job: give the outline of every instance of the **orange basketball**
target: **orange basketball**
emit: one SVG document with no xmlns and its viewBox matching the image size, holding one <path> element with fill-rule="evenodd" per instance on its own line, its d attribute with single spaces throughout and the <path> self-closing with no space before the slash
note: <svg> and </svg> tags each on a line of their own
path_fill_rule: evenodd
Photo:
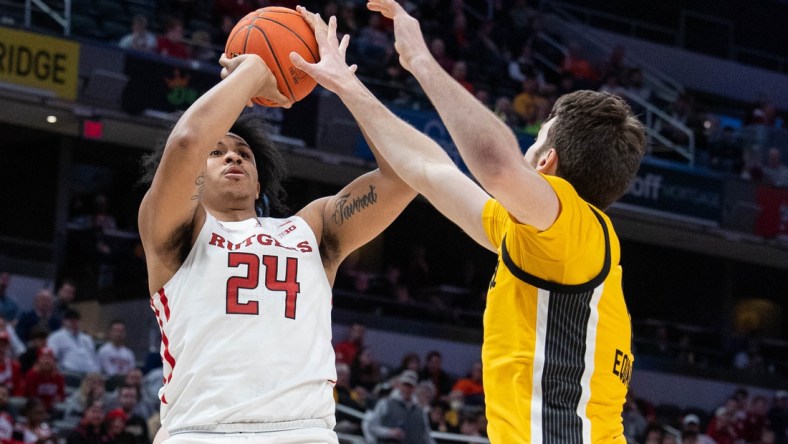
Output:
<svg viewBox="0 0 788 444">
<path fill-rule="evenodd" d="M 300 14 L 292 9 L 281 7 L 265 7 L 247 15 L 239 21 L 229 35 L 224 54 L 231 58 L 241 54 L 258 54 L 276 76 L 279 91 L 294 102 L 301 100 L 315 88 L 317 82 L 304 72 L 294 67 L 288 55 L 294 51 L 298 53 L 308 62 L 313 63 L 319 61 L 319 53 L 313 30 Z M 253 102 L 266 106 L 279 106 L 265 98 L 253 98 Z"/>
</svg>

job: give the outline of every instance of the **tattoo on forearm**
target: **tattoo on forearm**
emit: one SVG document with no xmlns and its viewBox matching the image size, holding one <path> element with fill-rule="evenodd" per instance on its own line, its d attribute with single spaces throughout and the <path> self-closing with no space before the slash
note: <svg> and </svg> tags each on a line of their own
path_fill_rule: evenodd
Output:
<svg viewBox="0 0 788 444">
<path fill-rule="evenodd" d="M 345 221 L 349 219 L 355 214 L 376 203 L 377 201 L 377 195 L 374 185 L 370 185 L 369 192 L 361 196 L 350 199 L 350 193 L 339 197 L 336 204 L 334 213 L 332 217 L 334 222 L 338 225 L 342 225 Z"/>
<path fill-rule="evenodd" d="M 196 200 L 199 199 L 202 194 L 204 188 L 205 180 L 205 173 L 203 172 L 199 174 L 195 180 L 195 184 L 197 187 L 197 193 L 191 197 L 192 200 Z"/>
</svg>

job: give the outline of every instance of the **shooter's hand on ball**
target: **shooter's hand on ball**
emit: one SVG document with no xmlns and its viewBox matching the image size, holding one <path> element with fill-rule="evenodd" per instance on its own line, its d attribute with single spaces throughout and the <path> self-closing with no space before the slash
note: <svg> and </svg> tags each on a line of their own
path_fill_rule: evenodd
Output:
<svg viewBox="0 0 788 444">
<path fill-rule="evenodd" d="M 244 54 L 229 58 L 222 53 L 219 62 L 223 67 L 220 78 L 225 79 L 234 72 L 247 69 L 252 71 L 259 75 L 260 87 L 252 97 L 262 97 L 270 100 L 286 108 L 290 108 L 292 102 L 278 90 L 276 78 L 268 67 L 257 54 Z M 252 103 L 250 99 L 247 105 L 251 107 Z"/>
</svg>

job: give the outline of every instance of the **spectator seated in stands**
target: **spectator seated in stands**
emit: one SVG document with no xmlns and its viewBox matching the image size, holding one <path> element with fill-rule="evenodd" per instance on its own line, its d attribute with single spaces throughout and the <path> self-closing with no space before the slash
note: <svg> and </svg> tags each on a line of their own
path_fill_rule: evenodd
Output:
<svg viewBox="0 0 788 444">
<path fill-rule="evenodd" d="M 5 337 L 8 342 L 8 355 L 14 357 L 19 356 L 25 352 L 28 349 L 18 336 L 14 327 L 11 323 L 0 317 L 0 335 L 5 335 Z"/>
<path fill-rule="evenodd" d="M 104 405 L 108 405 L 112 397 L 106 392 L 105 379 L 100 373 L 88 373 L 82 380 L 77 391 L 75 391 L 66 399 L 64 409 L 64 420 L 71 421 L 75 423 L 79 421 L 83 416 L 88 407 L 95 401 L 101 401 Z"/>
<path fill-rule="evenodd" d="M 350 365 L 352 364 L 360 350 L 364 347 L 364 338 L 366 330 L 365 326 L 360 323 L 353 323 L 348 330 L 346 338 L 334 347 L 336 357 L 336 361 Z"/>
<path fill-rule="evenodd" d="M 538 81 L 534 78 L 528 78 L 523 81 L 520 93 L 516 95 L 512 103 L 513 110 L 517 115 L 523 125 L 531 124 L 537 120 L 540 107 L 549 108 L 546 98 L 539 93 L 539 89 Z"/>
<path fill-rule="evenodd" d="M 344 363 L 339 362 L 336 364 L 337 378 L 334 388 L 334 398 L 337 403 L 363 413 L 367 410 L 366 405 L 367 394 L 365 390 L 354 390 L 350 383 L 351 377 L 351 371 L 350 366 Z M 336 413 L 337 424 L 334 430 L 341 433 L 358 434 L 361 432 L 361 421 L 353 416 L 343 412 L 338 409 Z"/>
<path fill-rule="evenodd" d="M 55 404 L 65 400 L 65 380 L 62 374 L 57 370 L 55 354 L 51 348 L 44 347 L 39 350 L 37 362 L 32 369 L 27 372 L 24 385 L 26 398 L 37 398 L 43 401 L 46 412 L 51 412 Z"/>
<path fill-rule="evenodd" d="M 0 331 L 0 385 L 6 387 L 10 393 L 20 396 L 23 392 L 24 376 L 21 370 L 21 366 L 17 359 L 13 357 L 10 349 L 9 334 L 5 331 Z"/>
<path fill-rule="evenodd" d="M 131 385 L 122 385 L 116 389 L 117 395 L 116 403 L 118 407 L 126 416 L 124 431 L 132 436 L 134 444 L 146 444 L 150 442 L 147 422 L 149 418 L 138 413 L 140 401 L 140 394 L 137 388 Z"/>
<path fill-rule="evenodd" d="M 136 367 L 136 358 L 133 352 L 129 348 L 125 346 L 126 334 L 126 324 L 124 320 L 115 319 L 110 322 L 108 330 L 108 341 L 99 348 L 98 353 L 98 358 L 102 373 L 108 378 L 112 380 L 113 386 L 120 382 L 130 370 Z"/>
<path fill-rule="evenodd" d="M 767 163 L 763 168 L 764 181 L 768 184 L 777 187 L 788 187 L 788 167 L 782 161 L 781 156 L 781 152 L 777 147 L 773 147 L 768 150 L 767 157 Z"/>
<path fill-rule="evenodd" d="M 401 360 L 400 365 L 395 372 L 395 374 L 400 374 L 406 370 L 412 370 L 418 372 L 421 367 L 421 359 L 419 355 L 414 352 L 409 352 L 402 356 Z"/>
<path fill-rule="evenodd" d="M 367 347 L 362 347 L 356 356 L 351 366 L 351 385 L 354 387 L 361 387 L 371 394 L 381 381 L 381 372 L 380 365 L 375 359 L 371 350 Z"/>
<path fill-rule="evenodd" d="M 53 432 L 52 428 L 46 421 L 48 410 L 44 401 L 35 397 L 30 397 L 27 401 L 23 410 L 24 417 L 16 422 L 16 427 L 13 434 L 13 438 L 11 442 L 43 444 L 56 444 L 57 440 Z"/>
<path fill-rule="evenodd" d="M 33 304 L 33 309 L 23 312 L 20 317 L 16 327 L 17 334 L 22 341 L 29 341 L 31 330 L 35 327 L 43 328 L 50 332 L 61 328 L 61 319 L 55 313 L 53 296 L 51 291 L 47 289 L 40 289 L 36 295 Z"/>
<path fill-rule="evenodd" d="M 480 361 L 473 364 L 473 365 L 467 377 L 459 379 L 452 388 L 452 391 L 459 391 L 463 393 L 464 399 L 466 405 L 473 405 L 480 406 L 484 405 L 484 389 L 482 383 L 482 365 Z"/>
<path fill-rule="evenodd" d="M 426 355 L 425 364 L 419 373 L 419 380 L 427 380 L 433 383 L 437 391 L 437 395 L 438 399 L 442 399 L 449 394 L 455 382 L 453 378 L 446 372 L 442 369 L 442 356 L 439 351 L 433 350 Z"/>
<path fill-rule="evenodd" d="M 104 427 L 105 413 L 105 408 L 101 401 L 96 400 L 85 410 L 84 414 L 76 427 L 67 436 L 67 444 L 92 444 L 106 442 L 112 442 L 107 433 Z"/>
<path fill-rule="evenodd" d="M 624 434 L 627 439 L 627 442 L 641 442 L 645 434 L 648 422 L 640 410 L 631 389 L 627 394 L 622 414 L 622 421 L 624 429 Z"/>
<path fill-rule="evenodd" d="M 201 30 L 197 30 L 192 33 L 191 44 L 192 50 L 191 48 L 192 57 L 194 60 L 207 63 L 214 63 L 217 58 L 217 54 L 211 44 L 211 36 L 207 31 Z"/>
<path fill-rule="evenodd" d="M 127 432 L 126 429 L 128 417 L 122 409 L 114 409 L 107 412 L 104 424 L 104 427 L 108 440 L 114 444 L 136 444 L 137 442 L 136 438 Z"/>
<path fill-rule="evenodd" d="M 455 61 L 447 54 L 445 41 L 439 37 L 433 37 L 429 43 L 429 48 L 430 52 L 438 63 L 446 72 L 450 73 L 452 72 Z"/>
<path fill-rule="evenodd" d="M 367 73 L 381 78 L 386 65 L 393 52 L 393 43 L 390 36 L 383 30 L 382 21 L 382 16 L 379 14 L 368 14 L 368 22 L 355 37 L 359 68 Z"/>
<path fill-rule="evenodd" d="M 22 374 L 25 375 L 35 364 L 38 358 L 38 353 L 40 349 L 46 346 L 46 342 L 50 332 L 46 329 L 38 326 L 31 329 L 27 350 L 19 356 L 19 360 L 21 367 Z"/>
<path fill-rule="evenodd" d="M 694 434 L 695 443 L 700 444 L 716 444 L 714 440 L 706 434 L 701 432 L 702 428 L 700 418 L 694 414 L 687 414 L 682 421 L 683 428 L 682 431 L 682 444 L 687 444 L 683 441 L 685 433 Z"/>
<path fill-rule="evenodd" d="M 365 436 L 370 440 L 380 443 L 387 442 L 402 442 L 407 438 L 408 443 L 416 444 L 433 442 L 430 436 L 429 423 L 425 412 L 413 399 L 413 393 L 418 380 L 417 374 L 410 369 L 398 376 L 394 384 L 394 390 L 386 397 L 379 400 L 372 413 L 365 418 L 364 423 Z"/>
<path fill-rule="evenodd" d="M 128 386 L 135 387 L 140 395 L 140 400 L 133 411 L 139 416 L 143 418 L 149 418 L 160 409 L 160 401 L 158 397 L 158 390 L 162 385 L 162 376 L 161 369 L 152 370 L 149 375 L 144 376 L 140 369 L 134 368 L 127 373 L 122 386 Z M 156 384 L 155 388 L 149 388 L 144 383 L 149 379 L 148 376 L 154 376 L 151 380 L 155 380 Z M 117 389 L 114 393 L 115 398 L 112 405 L 119 405 L 120 401 L 119 397 L 121 392 Z"/>
<path fill-rule="evenodd" d="M 572 74 L 584 88 L 591 87 L 598 83 L 599 79 L 599 75 L 588 60 L 583 56 L 582 49 L 577 42 L 570 42 L 567 48 L 567 52 L 561 66 L 561 72 Z"/>
<path fill-rule="evenodd" d="M 66 312 L 74 301 L 76 297 L 77 285 L 73 279 L 67 278 L 63 280 L 55 293 L 54 306 L 54 312 L 57 317 L 62 320 Z"/>
<path fill-rule="evenodd" d="M 192 56 L 189 48 L 185 43 L 183 25 L 180 19 L 176 18 L 170 18 L 166 21 L 165 34 L 158 37 L 157 44 L 157 51 L 160 55 L 183 59 L 188 59 Z"/>
<path fill-rule="evenodd" d="M 10 274 L 7 272 L 0 272 L 0 316 L 11 323 L 16 320 L 19 313 L 19 309 L 15 299 L 7 291 L 10 281 Z"/>
<path fill-rule="evenodd" d="M 146 17 L 141 15 L 135 15 L 132 20 L 132 28 L 131 32 L 120 40 L 119 45 L 121 48 L 151 53 L 156 52 L 158 46 L 156 36 L 147 29 L 148 22 Z"/>
<path fill-rule="evenodd" d="M 84 374 L 92 372 L 99 373 L 100 369 L 95 345 L 92 338 L 81 330 L 80 323 L 81 316 L 78 311 L 69 309 L 66 313 L 63 322 L 63 327 L 52 333 L 47 340 L 47 346 L 54 350 L 59 365 L 62 369 L 79 374 Z"/>
<path fill-rule="evenodd" d="M 520 127 L 521 123 L 519 116 L 515 112 L 513 108 L 511 99 L 503 96 L 495 100 L 494 110 L 495 114 L 507 125 L 512 128 Z"/>
<path fill-rule="evenodd" d="M 0 442 L 5 443 L 11 443 L 16 422 L 17 412 L 9 402 L 10 393 L 7 387 L 3 385 L 0 385 Z"/>
<path fill-rule="evenodd" d="M 760 159 L 760 154 L 758 148 L 753 146 L 748 146 L 742 150 L 742 160 L 741 162 L 742 166 L 740 172 L 740 177 L 745 180 L 757 183 L 762 182 L 764 177 L 763 168 Z"/>
<path fill-rule="evenodd" d="M 462 435 L 477 437 L 483 437 L 483 430 L 480 423 L 480 416 L 483 416 L 482 412 L 471 412 L 467 413 L 461 418 L 459 430 Z"/>
<path fill-rule="evenodd" d="M 446 414 L 450 409 L 447 402 L 436 400 L 431 405 L 428 412 L 429 425 L 431 430 L 444 433 L 459 433 L 459 428 L 450 426 L 446 419 Z"/>
</svg>

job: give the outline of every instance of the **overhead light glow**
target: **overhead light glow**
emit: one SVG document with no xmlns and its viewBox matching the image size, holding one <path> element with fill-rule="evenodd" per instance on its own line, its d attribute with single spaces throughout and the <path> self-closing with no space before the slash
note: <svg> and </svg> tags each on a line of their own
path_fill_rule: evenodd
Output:
<svg viewBox="0 0 788 444">
<path fill-rule="evenodd" d="M 57 122 L 57 117 L 53 115 L 49 115 L 48 117 L 47 115 L 46 121 L 51 124 L 53 124 Z"/>
</svg>

